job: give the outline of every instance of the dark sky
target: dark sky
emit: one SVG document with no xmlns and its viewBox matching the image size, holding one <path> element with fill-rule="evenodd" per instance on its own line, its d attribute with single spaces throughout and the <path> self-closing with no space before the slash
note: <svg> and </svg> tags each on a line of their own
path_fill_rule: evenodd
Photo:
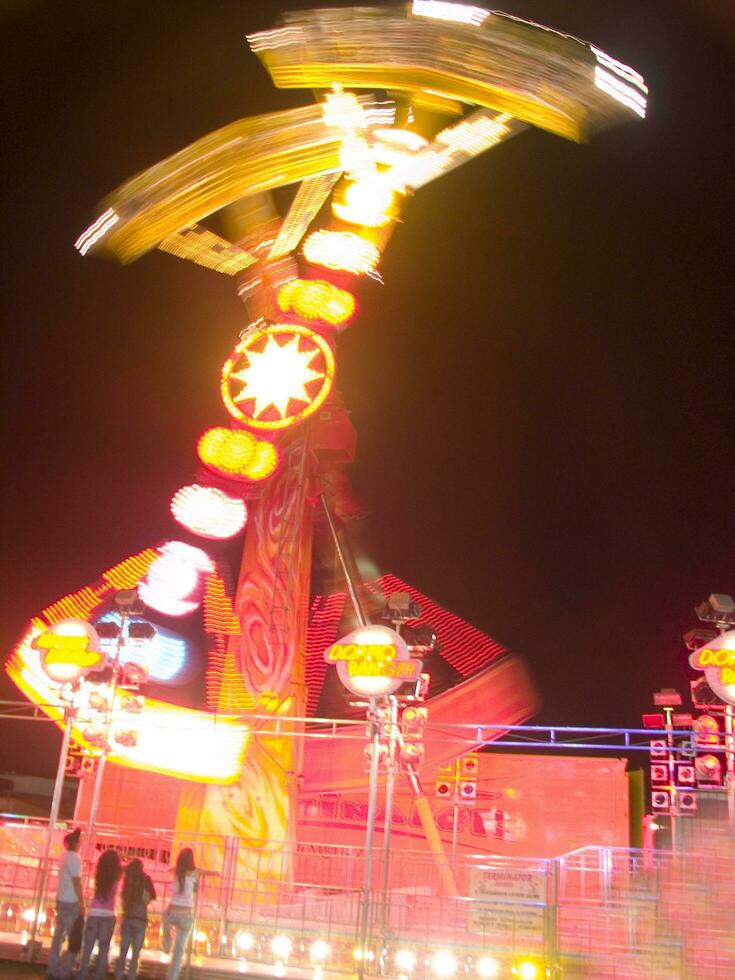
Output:
<svg viewBox="0 0 735 980">
<path fill-rule="evenodd" d="M 645 75 L 651 87 L 649 119 L 612 130 L 585 147 L 531 131 L 429 186 L 411 201 L 382 263 L 385 284 L 363 290 L 361 316 L 340 341 L 337 382 L 360 434 L 353 483 L 373 514 L 366 539 L 376 568 L 395 573 L 528 658 L 545 701 L 539 722 L 635 726 L 655 687 L 686 684 L 689 675 L 680 635 L 695 622 L 691 607 L 712 591 L 735 592 L 732 210 L 734 201 L 731 99 L 734 30 L 714 5 L 657 0 L 506 0 L 503 9 L 590 40 Z M 96 203 L 122 180 L 216 127 L 240 117 L 305 103 L 307 93 L 278 92 L 244 42 L 244 34 L 272 25 L 281 4 L 197 0 L 61 4 L 16 2 L 0 17 L 4 38 L 4 272 L 5 466 L 1 648 L 7 651 L 31 614 L 131 553 L 172 533 L 167 511 L 171 492 L 193 476 L 197 435 L 225 418 L 218 394 L 218 372 L 246 318 L 229 279 L 155 252 L 127 269 L 77 255 L 72 242 L 96 214 Z M 1 765 L 51 771 L 53 738 L 34 725 L 20 744 L 9 728 L 0 730 Z M 18 696 L 3 676 L 0 697 Z"/>
</svg>

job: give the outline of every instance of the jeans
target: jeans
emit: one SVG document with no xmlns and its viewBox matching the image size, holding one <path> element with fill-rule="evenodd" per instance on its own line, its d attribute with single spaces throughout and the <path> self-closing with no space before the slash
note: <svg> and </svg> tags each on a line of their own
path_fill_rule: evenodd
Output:
<svg viewBox="0 0 735 980">
<path fill-rule="evenodd" d="M 163 947 L 166 952 L 171 948 L 171 929 L 175 930 L 174 946 L 166 976 L 167 980 L 178 980 L 187 943 L 193 927 L 193 911 L 184 907 L 169 906 L 165 911 L 163 917 Z"/>
<path fill-rule="evenodd" d="M 80 913 L 80 904 L 76 902 L 57 902 L 56 909 L 56 917 L 52 942 L 48 960 L 47 973 L 48 977 L 71 977 L 73 970 L 73 962 L 76 957 L 67 950 L 61 955 L 61 946 L 68 935 Z"/>
<path fill-rule="evenodd" d="M 129 948 L 132 950 L 128 972 L 128 980 L 136 980 L 139 956 L 145 937 L 147 925 L 147 920 L 123 917 L 121 926 L 120 943 L 120 955 L 118 960 L 115 974 L 116 980 L 122 980 L 125 968 L 125 962 Z"/>
<path fill-rule="evenodd" d="M 98 949 L 97 958 L 94 973 L 94 980 L 102 980 L 107 975 L 109 947 L 114 931 L 116 921 L 113 915 L 96 916 L 88 915 L 84 929 L 80 968 L 76 980 L 87 980 L 89 963 L 96 942 Z"/>
</svg>

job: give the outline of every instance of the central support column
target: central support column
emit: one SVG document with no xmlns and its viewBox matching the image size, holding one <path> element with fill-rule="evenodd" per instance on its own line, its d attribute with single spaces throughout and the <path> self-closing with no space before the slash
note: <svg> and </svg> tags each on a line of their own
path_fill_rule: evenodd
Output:
<svg viewBox="0 0 735 980">
<path fill-rule="evenodd" d="M 313 503 L 309 500 L 314 466 L 309 447 L 309 426 L 284 453 L 284 465 L 251 508 L 234 608 L 241 625 L 241 636 L 231 636 L 226 657 L 236 682 L 223 685 L 217 710 L 229 712 L 235 711 L 235 685 L 255 698 L 257 714 L 270 716 L 267 721 L 255 722 L 239 782 L 228 786 L 184 786 L 177 822 L 177 831 L 239 838 L 235 869 L 238 890 L 251 888 L 258 882 L 258 902 L 291 876 L 302 759 L 301 739 L 274 733 L 278 716 L 304 717 L 306 710 L 304 663 L 312 548 Z M 222 857 L 216 844 L 213 853 L 200 856 L 201 866 L 220 871 Z M 288 725 L 280 722 L 279 732 L 288 732 Z"/>
</svg>

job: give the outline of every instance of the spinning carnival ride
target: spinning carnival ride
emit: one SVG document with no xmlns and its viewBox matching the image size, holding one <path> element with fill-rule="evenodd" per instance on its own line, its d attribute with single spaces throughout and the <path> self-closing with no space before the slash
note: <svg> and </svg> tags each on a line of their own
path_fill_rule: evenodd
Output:
<svg viewBox="0 0 735 980">
<path fill-rule="evenodd" d="M 199 478 L 175 494 L 170 508 L 188 537 L 146 549 L 103 573 L 99 580 L 35 615 L 10 657 L 6 669 L 22 691 L 58 721 L 64 716 L 64 697 L 76 699 L 72 740 L 124 767 L 177 777 L 177 829 L 242 838 L 241 861 L 258 852 L 260 872 L 276 879 L 289 871 L 277 851 L 294 839 L 296 795 L 302 781 L 323 787 L 363 783 L 362 746 L 318 740 L 313 747 L 294 737 L 316 712 L 321 656 L 308 660 L 308 650 L 337 641 L 346 596 L 318 597 L 308 622 L 315 499 L 322 497 L 328 516 L 344 509 L 344 467 L 354 456 L 354 433 L 334 391 L 337 337 L 357 312 L 353 286 L 363 276 L 379 277 L 379 261 L 407 195 L 531 125 L 579 142 L 599 130 L 645 114 L 646 88 L 640 75 L 587 43 L 510 16 L 458 4 L 416 0 L 411 5 L 308 11 L 286 15 L 275 28 L 247 38 L 276 85 L 320 92 L 316 105 L 242 119 L 212 133 L 126 182 L 104 202 L 99 216 L 75 243 L 79 251 L 132 262 L 155 247 L 233 277 L 250 319 L 222 372 L 221 389 L 230 424 L 209 429 L 198 442 Z M 100 630 L 89 643 L 125 670 L 125 658 L 159 685 L 177 681 L 186 669 L 190 631 L 172 628 L 199 616 L 207 645 L 207 711 L 131 694 L 128 685 L 94 679 L 93 673 L 72 693 L 48 668 L 49 657 L 62 657 L 67 620 L 84 620 Z M 533 711 L 533 695 L 523 669 L 488 638 L 470 630 L 455 643 L 458 677 L 470 679 L 430 700 L 431 720 L 447 722 L 481 713 L 497 724 L 519 723 Z M 191 540 L 226 541 L 245 531 L 237 588 L 230 590 L 218 546 L 196 547 Z M 157 624 L 151 633 L 141 612 L 115 613 L 110 606 L 120 590 L 135 590 Z M 297 186 L 286 215 L 278 216 L 270 192 L 285 185 Z M 444 763 L 456 750 L 427 746 L 427 762 Z M 372 591 L 398 591 L 404 584 L 384 581 Z M 263 863 L 268 850 L 275 855 L 270 870 Z"/>
</svg>

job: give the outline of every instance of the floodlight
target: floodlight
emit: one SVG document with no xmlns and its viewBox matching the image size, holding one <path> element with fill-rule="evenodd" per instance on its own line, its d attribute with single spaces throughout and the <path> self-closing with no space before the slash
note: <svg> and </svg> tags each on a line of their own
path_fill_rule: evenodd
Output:
<svg viewBox="0 0 735 980">
<path fill-rule="evenodd" d="M 714 623 L 721 627 L 735 624 L 735 599 L 727 594 L 718 594 L 712 593 L 708 599 L 695 607 L 695 612 L 700 621 Z"/>
<path fill-rule="evenodd" d="M 674 768 L 674 782 L 676 786 L 689 787 L 696 786 L 697 780 L 695 766 L 689 763 L 675 763 Z"/>
<path fill-rule="evenodd" d="M 652 764 L 650 771 L 651 783 L 661 783 L 665 784 L 668 783 L 669 777 L 669 768 L 667 764 Z"/>
<path fill-rule="evenodd" d="M 537 963 L 531 960 L 523 960 L 518 963 L 515 971 L 522 980 L 536 980 L 539 976 L 539 967 Z"/>
<path fill-rule="evenodd" d="M 455 956 L 449 951 L 442 950 L 435 953 L 431 961 L 431 966 L 435 975 L 443 980 L 452 976 L 456 971 L 458 963 Z"/>
<path fill-rule="evenodd" d="M 642 723 L 644 728 L 648 729 L 663 730 L 665 725 L 664 717 L 663 714 L 657 713 L 647 713 L 642 715 Z"/>
<path fill-rule="evenodd" d="M 114 741 L 121 746 L 131 748 L 137 746 L 138 742 L 138 732 L 134 730 L 126 730 L 122 731 L 118 731 L 113 734 Z"/>
<path fill-rule="evenodd" d="M 143 665 L 131 661 L 124 665 L 122 673 L 122 686 L 129 688 L 136 688 L 148 681 L 149 677 L 149 670 Z"/>
<path fill-rule="evenodd" d="M 95 710 L 100 711 L 105 711 L 108 707 L 108 702 L 104 696 L 98 692 L 93 690 L 90 693 L 88 698 L 90 707 Z"/>
<path fill-rule="evenodd" d="M 137 714 L 141 713 L 145 706 L 145 697 L 138 695 L 130 695 L 123 700 L 121 705 L 122 709 L 130 713 Z"/>
<path fill-rule="evenodd" d="M 128 590 L 121 590 L 116 593 L 113 600 L 115 606 L 120 615 L 127 617 L 135 615 L 141 615 L 144 610 L 144 606 L 139 597 L 136 589 L 130 589 Z"/>
<path fill-rule="evenodd" d="M 276 935 L 272 940 L 270 945 L 272 954 L 279 959 L 283 960 L 287 960 L 291 952 L 292 946 L 291 940 L 288 936 L 280 935 Z"/>
<path fill-rule="evenodd" d="M 654 790 L 651 795 L 652 808 L 655 810 L 668 810 L 670 806 L 670 796 L 668 791 L 664 790 Z"/>
<path fill-rule="evenodd" d="M 705 677 L 690 681 L 690 692 L 693 705 L 700 710 L 705 710 L 714 707 L 722 708 L 723 704 L 722 700 L 712 691 Z"/>
<path fill-rule="evenodd" d="M 97 634 L 101 640 L 115 640 L 119 638 L 122 632 L 120 624 L 110 621 L 104 621 L 96 624 L 95 627 Z"/>
<path fill-rule="evenodd" d="M 407 706 L 403 711 L 401 718 L 401 731 L 405 740 L 417 740 L 422 738 L 428 718 L 428 709 L 424 707 Z"/>
<path fill-rule="evenodd" d="M 310 954 L 311 960 L 316 962 L 325 960 L 329 956 L 331 951 L 329 946 L 323 939 L 317 939 L 312 944 L 310 948 Z"/>
<path fill-rule="evenodd" d="M 702 628 L 693 628 L 685 633 L 682 638 L 687 649 L 693 652 L 699 648 L 706 645 L 720 634 L 714 629 Z"/>
<path fill-rule="evenodd" d="M 403 622 L 419 618 L 421 614 L 421 607 L 411 599 L 410 593 L 404 592 L 396 592 L 386 596 L 386 603 L 382 618 L 394 622 Z"/>
<path fill-rule="evenodd" d="M 478 975 L 485 980 L 492 980 L 500 975 L 501 966 L 498 960 L 490 956 L 483 956 L 477 960 L 476 967 Z"/>
<path fill-rule="evenodd" d="M 405 628 L 402 634 L 405 641 L 411 651 L 423 653 L 431 652 L 437 649 L 438 643 L 437 635 L 433 627 L 427 624 L 423 624 Z"/>
<path fill-rule="evenodd" d="M 251 933 L 241 930 L 237 932 L 235 939 L 235 945 L 240 953 L 244 953 L 252 949 L 254 943 L 254 939 Z"/>
<path fill-rule="evenodd" d="M 721 760 L 716 756 L 712 754 L 707 754 L 699 757 L 696 761 L 695 765 L 697 778 L 700 785 L 705 784 L 712 786 L 718 786 L 722 784 L 723 776 L 723 769 Z"/>
<path fill-rule="evenodd" d="M 720 613 L 731 614 L 735 613 L 735 599 L 731 596 L 727 594 L 716 594 L 712 593 L 709 598 L 709 604 L 716 612 Z"/>
<path fill-rule="evenodd" d="M 698 746 L 709 745 L 719 745 L 720 741 L 720 724 L 715 716 L 708 714 L 702 714 L 694 721 L 693 726 L 696 736 L 696 743 Z"/>
<path fill-rule="evenodd" d="M 674 689 L 670 688 L 662 688 L 659 692 L 654 692 L 653 696 L 654 704 L 659 707 L 679 707 L 682 703 L 681 695 Z"/>
<path fill-rule="evenodd" d="M 407 949 L 399 949 L 395 955 L 395 962 L 397 967 L 406 973 L 410 973 L 414 968 L 416 964 L 416 954 L 413 950 Z"/>
<path fill-rule="evenodd" d="M 692 792 L 681 792 L 678 796 L 678 806 L 680 811 L 691 812 L 697 810 L 697 795 Z"/>
<path fill-rule="evenodd" d="M 128 638 L 132 640 L 146 640 L 151 639 L 156 635 L 156 631 L 152 624 L 146 621 L 136 621 L 130 623 L 128 629 Z"/>
<path fill-rule="evenodd" d="M 672 716 L 672 724 L 674 728 L 683 729 L 687 729 L 692 728 L 694 718 L 692 714 L 688 712 L 677 713 L 675 712 Z"/>
</svg>

